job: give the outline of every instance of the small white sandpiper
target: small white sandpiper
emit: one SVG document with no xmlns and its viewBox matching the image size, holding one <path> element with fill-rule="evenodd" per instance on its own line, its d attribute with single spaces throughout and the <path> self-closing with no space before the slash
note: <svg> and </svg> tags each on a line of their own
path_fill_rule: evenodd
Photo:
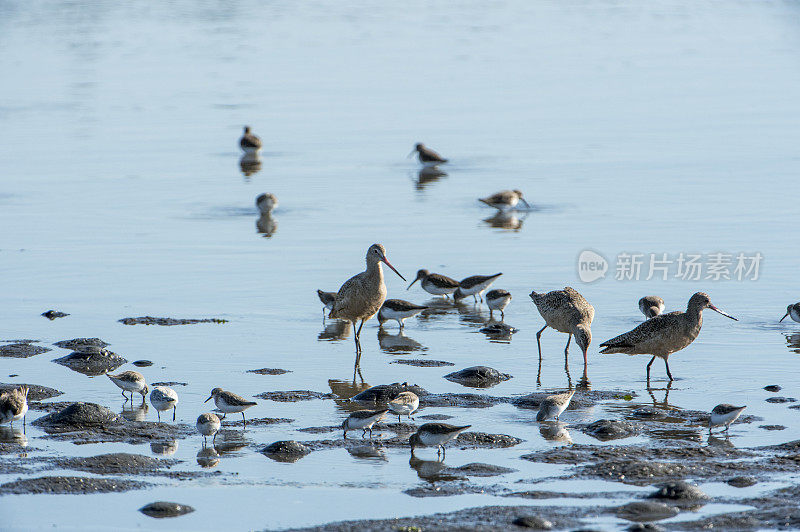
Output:
<svg viewBox="0 0 800 532">
<path fill-rule="evenodd" d="M 371 440 L 373 429 L 373 425 L 384 417 L 389 409 L 382 409 L 380 410 L 362 410 L 354 412 L 342 422 L 343 436 L 345 439 L 348 430 L 363 429 L 362 440 L 369 430 Z"/>
<path fill-rule="evenodd" d="M 219 387 L 215 387 L 211 392 L 211 396 L 203 402 L 207 402 L 213 398 L 217 409 L 224 413 L 222 419 L 225 419 L 226 413 L 241 413 L 242 415 L 245 426 L 246 422 L 244 411 L 249 408 L 258 404 L 253 401 L 247 401 L 242 397 L 232 392 L 226 391 Z"/>
<path fill-rule="evenodd" d="M 638 303 L 639 309 L 645 316 L 648 319 L 652 318 L 662 313 L 665 308 L 664 300 L 658 296 L 645 296 L 640 299 Z"/>
<path fill-rule="evenodd" d="M 122 390 L 122 395 L 128 400 L 128 396 L 125 396 L 125 391 L 129 391 L 131 395 L 130 400 L 133 401 L 133 392 L 140 393 L 142 396 L 142 403 L 145 404 L 145 398 L 149 390 L 144 377 L 141 373 L 132 370 L 128 370 L 115 375 L 107 374 L 110 380 Z"/>
<path fill-rule="evenodd" d="M 537 417 L 537 421 L 541 422 L 553 417 L 557 422 L 561 414 L 568 407 L 575 392 L 575 389 L 567 392 L 547 396 L 542 402 Z"/>
<path fill-rule="evenodd" d="M 502 289 L 495 289 L 486 293 L 485 299 L 490 311 L 490 320 L 492 317 L 494 310 L 499 310 L 501 313 L 501 321 L 504 320 L 504 310 L 510 302 L 512 298 L 511 294 L 507 291 Z"/>
<path fill-rule="evenodd" d="M 153 390 L 150 393 L 150 401 L 157 412 L 159 423 L 160 421 L 160 411 L 168 411 L 170 408 L 173 409 L 173 422 L 176 418 L 176 406 L 179 402 L 177 393 L 174 389 L 164 386 L 154 386 Z"/>
<path fill-rule="evenodd" d="M 404 320 L 417 314 L 429 307 L 415 304 L 404 300 L 396 299 L 386 299 L 378 312 L 379 324 L 382 326 L 385 321 L 392 320 L 396 320 L 401 330 L 404 328 Z"/>
<path fill-rule="evenodd" d="M 399 424 L 401 415 L 408 415 L 410 419 L 413 419 L 412 414 L 419 408 L 419 398 L 414 392 L 406 391 L 399 394 L 387 404 L 389 408 L 394 414 L 398 415 L 398 422 Z"/>
<path fill-rule="evenodd" d="M 485 204 L 495 208 L 502 212 L 506 212 L 515 208 L 519 201 L 521 201 L 525 204 L 526 208 L 530 209 L 530 206 L 523 197 L 522 191 L 516 190 L 504 190 L 494 194 L 485 198 L 479 198 L 479 201 Z"/>
<path fill-rule="evenodd" d="M 19 419 L 23 419 L 23 426 L 25 423 L 25 417 L 28 410 L 27 398 L 29 391 L 29 387 L 24 385 L 16 389 L 4 392 L 0 396 L 0 424 L 8 423 L 13 425 L 13 422 Z"/>
<path fill-rule="evenodd" d="M 278 202 L 277 198 L 274 194 L 268 193 L 264 193 L 257 196 L 256 201 L 256 205 L 259 210 L 262 214 L 269 214 L 278 206 Z"/>
<path fill-rule="evenodd" d="M 215 441 L 216 435 L 221 426 L 221 420 L 215 413 L 204 413 L 199 416 L 196 423 L 197 431 L 204 437 L 204 445 L 206 444 L 208 436 L 213 436 L 212 445 Z"/>
<path fill-rule="evenodd" d="M 459 282 L 451 278 L 441 274 L 435 273 L 431 273 L 425 269 L 419 269 L 415 280 L 411 282 L 407 288 L 408 291 L 419 279 L 422 289 L 433 295 L 443 295 L 449 299 L 449 295 L 456 291 L 459 286 Z"/>
<path fill-rule="evenodd" d="M 441 454 L 444 459 L 445 451 L 444 445 L 448 442 L 456 438 L 462 432 L 471 427 L 471 425 L 461 426 L 457 426 L 445 423 L 424 423 L 409 439 L 412 455 L 413 455 L 416 446 L 437 446 L 437 455 Z"/>
<path fill-rule="evenodd" d="M 719 404 L 712 409 L 709 421 L 709 435 L 711 432 L 712 427 L 724 426 L 727 433 L 730 425 L 739 417 L 746 406 L 736 406 L 729 404 Z"/>
</svg>

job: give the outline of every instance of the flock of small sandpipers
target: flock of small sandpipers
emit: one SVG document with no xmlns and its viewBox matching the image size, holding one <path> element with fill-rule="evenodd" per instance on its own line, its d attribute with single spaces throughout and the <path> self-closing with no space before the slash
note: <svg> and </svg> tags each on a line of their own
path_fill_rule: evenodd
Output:
<svg viewBox="0 0 800 532">
<path fill-rule="evenodd" d="M 649 384 L 651 367 L 656 358 L 664 359 L 668 380 L 673 381 L 668 362 L 670 355 L 685 348 L 696 339 L 702 326 L 702 311 L 708 308 L 731 319 L 736 319 L 713 305 L 706 293 L 696 292 L 689 300 L 686 311 L 663 312 L 666 304 L 659 296 L 647 296 L 639 299 L 639 307 L 646 320 L 635 328 L 600 344 L 601 353 L 647 354 L 652 357 L 645 368 Z M 381 327 L 387 320 L 396 320 L 402 330 L 405 320 L 429 308 L 399 299 L 388 299 L 381 263 L 385 264 L 401 278 L 406 280 L 388 261 L 385 248 L 380 244 L 372 244 L 366 252 L 366 270 L 351 277 L 335 292 L 316 291 L 330 318 L 344 320 L 352 324 L 356 351 L 355 370 L 359 370 L 361 354 L 360 332 L 365 322 L 377 314 Z M 532 291 L 529 295 L 546 324 L 535 334 L 541 361 L 541 334 L 548 327 L 569 336 L 564 350 L 567 357 L 572 336 L 583 354 L 585 375 L 588 364 L 588 349 L 592 341 L 591 326 L 595 310 L 581 294 L 571 287 L 544 293 Z M 458 281 L 445 275 L 420 269 L 408 289 L 418 281 L 424 291 L 436 296 L 452 297 L 456 302 L 470 296 L 483 302 L 483 294 L 502 274 L 471 276 Z M 419 406 L 419 397 L 411 391 L 402 391 L 388 402 L 385 409 L 355 411 L 341 425 L 346 439 L 348 430 L 362 430 L 362 437 L 372 433 L 373 426 L 388 414 L 412 416 Z M 214 388 L 205 403 L 212 399 L 222 418 L 213 413 L 204 413 L 197 418 L 196 427 L 206 443 L 208 436 L 214 440 L 227 413 L 241 413 L 246 426 L 244 411 L 257 404 L 223 388 Z M 142 374 L 131 370 L 108 376 L 123 392 L 130 392 L 131 403 L 135 392 L 141 394 L 143 403 L 149 391 L 151 403 L 158 413 L 172 409 L 174 422 L 178 395 L 172 388 L 157 385 L 150 391 Z M 412 454 L 416 446 L 435 446 L 439 455 L 444 454 L 444 444 L 454 439 L 471 425 L 459 426 L 443 423 L 425 423 L 409 438 Z M 28 389 L 26 385 L 0 394 L 0 423 L 10 423 L 26 417 Z M 547 396 L 540 405 L 536 421 L 557 420 L 570 403 L 576 390 Z M 723 426 L 727 430 L 746 407 L 720 403 L 710 413 L 709 428 Z M 529 208 L 520 190 L 507 190 L 479 200 L 503 212 L 513 210 L 520 200 Z M 513 297 L 507 290 L 494 289 L 485 294 L 490 314 L 498 310 L 504 320 L 504 310 Z M 448 161 L 420 142 L 413 148 L 422 164 L 435 166 Z M 257 154 L 262 148 L 262 141 L 246 127 L 239 145 L 246 154 Z M 277 198 L 271 194 L 261 194 L 255 203 L 262 213 L 270 213 L 277 205 Z M 780 321 L 788 317 L 800 324 L 800 302 L 789 306 Z"/>
</svg>

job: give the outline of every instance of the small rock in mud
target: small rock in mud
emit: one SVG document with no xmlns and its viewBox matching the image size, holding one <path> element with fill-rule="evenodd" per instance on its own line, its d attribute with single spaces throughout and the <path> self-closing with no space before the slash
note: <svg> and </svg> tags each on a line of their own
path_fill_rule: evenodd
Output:
<svg viewBox="0 0 800 532">
<path fill-rule="evenodd" d="M 255 396 L 262 399 L 275 401 L 278 402 L 291 402 L 306 401 L 316 399 L 333 399 L 337 397 L 333 394 L 329 393 L 324 393 L 306 390 L 293 390 L 289 391 L 282 391 L 264 392 Z"/>
<path fill-rule="evenodd" d="M 148 367 L 153 365 L 153 362 L 149 360 L 139 360 L 132 362 L 132 364 L 138 367 Z"/>
<path fill-rule="evenodd" d="M 263 448 L 260 452 L 272 459 L 279 462 L 295 462 L 312 451 L 306 446 L 293 440 L 277 441 Z"/>
<path fill-rule="evenodd" d="M 626 532 L 666 532 L 666 529 L 658 525 L 651 523 L 635 523 L 626 528 Z"/>
<path fill-rule="evenodd" d="M 115 479 L 84 477 L 48 476 L 14 481 L 0 485 L 0 494 L 81 494 L 100 493 L 121 492 L 148 487 L 150 484 L 144 482 L 120 479 Z"/>
<path fill-rule="evenodd" d="M 166 317 L 161 317 L 144 316 L 140 317 L 131 317 L 118 320 L 118 322 L 128 325 L 138 325 L 136 324 L 147 325 L 171 326 L 204 323 L 228 323 L 228 320 L 216 318 L 192 319 L 178 319 Z"/>
<path fill-rule="evenodd" d="M 490 464 L 480 463 L 470 463 L 459 467 L 447 469 L 448 473 L 460 474 L 469 477 L 488 477 L 501 475 L 516 472 L 517 470 L 505 467 Z"/>
<path fill-rule="evenodd" d="M 420 397 L 420 406 L 429 407 L 453 407 L 476 408 L 486 408 L 494 406 L 497 404 L 508 402 L 507 398 L 467 393 L 461 394 L 445 393 L 447 394 L 430 394 Z"/>
<path fill-rule="evenodd" d="M 282 369 L 274 368 L 262 368 L 258 369 L 248 370 L 247 373 L 252 373 L 262 375 L 279 375 L 284 374 L 290 372 L 290 371 Z"/>
<path fill-rule="evenodd" d="M 766 399 L 766 402 L 771 403 L 792 403 L 797 402 L 797 399 L 792 397 L 786 397 L 779 396 L 775 397 L 770 397 Z"/>
<path fill-rule="evenodd" d="M 537 530 L 551 530 L 553 526 L 552 522 L 537 516 L 522 516 L 515 519 L 512 524 L 517 525 L 515 526 Z"/>
<path fill-rule="evenodd" d="M 509 435 L 501 434 L 491 434 L 480 432 L 463 432 L 453 442 L 463 448 L 505 448 L 517 445 L 524 440 Z"/>
<path fill-rule="evenodd" d="M 190 506 L 172 502 L 160 501 L 150 503 L 139 509 L 140 512 L 154 518 L 169 518 L 181 516 L 193 512 L 195 509 Z"/>
<path fill-rule="evenodd" d="M 298 429 L 297 430 L 301 432 L 309 433 L 314 434 L 318 434 L 334 432 L 342 430 L 341 424 L 337 426 L 323 426 L 309 427 Z"/>
<path fill-rule="evenodd" d="M 426 484 L 422 486 L 405 490 L 404 489 L 403 493 L 410 496 L 419 498 L 432 497 L 443 497 L 470 494 L 485 493 L 491 490 L 484 487 L 464 482 L 451 482 L 444 484 Z"/>
<path fill-rule="evenodd" d="M 501 373 L 493 368 L 485 366 L 473 366 L 462 370 L 445 375 L 444 378 L 453 382 L 456 382 L 465 386 L 480 388 L 486 388 L 494 386 L 501 382 L 511 379 L 512 375 Z"/>
<path fill-rule="evenodd" d="M 519 331 L 519 329 L 511 326 L 503 322 L 499 323 L 495 323 L 479 329 L 479 332 L 489 335 L 496 336 L 509 336 Z"/>
<path fill-rule="evenodd" d="M 70 349 L 74 351 L 83 351 L 89 348 L 101 349 L 111 345 L 98 338 L 77 338 L 69 340 L 65 340 L 54 343 L 53 345 L 66 349 Z"/>
<path fill-rule="evenodd" d="M 763 388 L 766 391 L 772 392 L 776 392 L 781 391 L 782 387 L 778 385 L 768 385 Z"/>
<path fill-rule="evenodd" d="M 666 414 L 662 411 L 654 407 L 650 406 L 643 406 L 636 409 L 631 412 L 632 417 L 654 420 L 657 419 L 662 419 L 666 417 Z"/>
<path fill-rule="evenodd" d="M 63 395 L 63 392 L 49 387 L 33 384 L 24 384 L 0 383 L 0 393 L 7 391 L 16 389 L 23 385 L 29 387 L 28 396 L 28 401 L 40 401 Z"/>
<path fill-rule="evenodd" d="M 638 434 L 639 428 L 636 424 L 624 421 L 602 419 L 592 423 L 583 429 L 583 432 L 602 441 L 607 441 L 615 439 L 620 439 L 630 437 Z"/>
<path fill-rule="evenodd" d="M 760 425 L 758 428 L 765 430 L 772 431 L 777 431 L 784 430 L 788 427 L 786 427 L 782 425 Z"/>
<path fill-rule="evenodd" d="M 423 359 L 399 359 L 390 363 L 394 364 L 401 364 L 413 366 L 418 367 L 437 367 L 454 366 L 455 364 L 450 362 L 437 360 Z"/>
<path fill-rule="evenodd" d="M 350 401 L 369 403 L 384 403 L 392 400 L 400 393 L 404 391 L 410 391 L 421 397 L 427 394 L 425 390 L 415 385 L 410 385 L 406 382 L 402 383 L 394 383 L 386 385 L 378 385 L 367 389 L 350 398 Z"/>
<path fill-rule="evenodd" d="M 120 416 L 103 406 L 92 403 L 77 402 L 60 411 L 49 414 L 33 422 L 34 425 L 43 427 L 47 432 L 51 431 L 60 432 L 82 430 L 88 427 L 101 427 L 109 423 L 114 423 L 119 421 Z"/>
<path fill-rule="evenodd" d="M 83 457 L 61 458 L 54 461 L 59 468 L 74 470 L 103 475 L 138 475 L 152 473 L 160 469 L 174 464 L 175 460 L 158 459 L 142 455 L 126 453 L 111 453 L 89 457 Z"/>
<path fill-rule="evenodd" d="M 56 363 L 65 366 L 74 371 L 90 376 L 97 376 L 114 370 L 127 362 L 126 359 L 104 348 L 100 348 L 100 350 L 95 352 L 87 351 L 76 351 L 52 361 Z"/>
<path fill-rule="evenodd" d="M 422 416 L 418 416 L 420 420 L 421 419 L 432 421 L 442 421 L 450 419 L 454 418 L 453 417 L 453 416 L 442 414 L 429 414 Z"/>
<path fill-rule="evenodd" d="M 247 419 L 246 423 L 241 420 L 228 422 L 226 419 L 225 424 L 227 426 L 244 426 L 245 424 L 248 426 L 264 426 L 281 423 L 291 423 L 295 421 L 294 419 L 286 418 L 273 418 L 265 417 L 263 418 L 255 418 Z"/>
<path fill-rule="evenodd" d="M 0 357 L 15 358 L 26 358 L 50 351 L 50 349 L 45 347 L 34 345 L 30 343 L 20 343 L 19 342 L 0 346 Z"/>
<path fill-rule="evenodd" d="M 618 517 L 631 521 L 655 521 L 673 517 L 679 513 L 679 510 L 672 506 L 661 503 L 653 502 L 635 501 L 616 508 L 615 513 Z"/>
<path fill-rule="evenodd" d="M 186 386 L 189 384 L 185 382 L 167 381 L 163 381 L 165 382 L 155 382 L 151 383 L 151 387 L 154 386 L 169 386 L 167 387 L 176 386 Z"/>
<path fill-rule="evenodd" d="M 758 482 L 756 478 L 751 476 L 738 476 L 731 478 L 726 483 L 734 487 L 741 488 L 749 487 L 754 485 Z"/>
<path fill-rule="evenodd" d="M 672 481 L 663 483 L 658 486 L 658 490 L 648 495 L 647 498 L 652 499 L 665 499 L 679 501 L 692 501 L 705 500 L 709 498 L 704 492 L 695 486 L 682 481 Z"/>
<path fill-rule="evenodd" d="M 70 314 L 59 311 L 58 311 L 51 309 L 41 314 L 41 317 L 42 316 L 52 321 L 53 320 L 64 317 L 69 316 Z"/>
</svg>

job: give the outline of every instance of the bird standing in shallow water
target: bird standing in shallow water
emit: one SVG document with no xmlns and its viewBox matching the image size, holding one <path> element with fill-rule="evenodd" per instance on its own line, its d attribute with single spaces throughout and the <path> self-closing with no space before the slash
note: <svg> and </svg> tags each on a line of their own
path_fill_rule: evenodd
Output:
<svg viewBox="0 0 800 532">
<path fill-rule="evenodd" d="M 346 435 L 348 430 L 363 429 L 362 440 L 369 430 L 371 440 L 373 431 L 373 425 L 384 417 L 389 409 L 381 409 L 379 410 L 362 410 L 354 412 L 342 422 L 342 428 L 344 432 L 343 436 L 346 440 Z"/>
<path fill-rule="evenodd" d="M 447 299 L 459 286 L 459 282 L 442 274 L 432 273 L 425 269 L 419 269 L 415 279 L 407 288 L 408 291 L 418 280 L 422 280 L 420 284 L 425 291 L 433 295 L 444 295 Z"/>
<path fill-rule="evenodd" d="M 641 354 L 653 355 L 647 366 L 647 380 L 650 381 L 650 368 L 656 357 L 662 358 L 665 362 L 666 371 L 669 381 L 673 380 L 668 364 L 669 355 L 683 349 L 692 343 L 698 336 L 702 326 L 702 310 L 708 308 L 738 322 L 738 320 L 719 309 L 711 303 L 708 295 L 699 291 L 690 298 L 685 312 L 676 311 L 656 316 L 644 322 L 632 330 L 600 344 L 604 348 L 600 354 L 621 353 L 632 355 Z"/>
<path fill-rule="evenodd" d="M 130 370 L 120 373 L 117 375 L 107 374 L 110 380 L 122 390 L 122 394 L 128 401 L 128 399 L 125 395 L 125 391 L 129 391 L 131 394 L 130 400 L 132 401 L 134 391 L 142 395 L 142 403 L 145 404 L 145 398 L 149 390 L 144 377 L 141 373 Z"/>
<path fill-rule="evenodd" d="M 249 126 L 245 126 L 243 135 L 240 139 L 240 146 L 243 151 L 248 154 L 255 154 L 261 150 L 262 146 L 262 142 L 259 137 L 253 134 Z"/>
<path fill-rule="evenodd" d="M 537 421 L 541 422 L 553 417 L 557 422 L 561 414 L 568 407 L 575 392 L 574 390 L 562 393 L 548 396 L 542 401 L 537 416 Z"/>
<path fill-rule="evenodd" d="M 709 421 L 709 435 L 711 432 L 712 427 L 715 427 L 724 425 L 726 433 L 728 430 L 730 425 L 739 417 L 746 406 L 739 407 L 728 404 L 719 404 L 712 409 Z"/>
<path fill-rule="evenodd" d="M 401 330 L 404 328 L 404 320 L 417 314 L 428 308 L 427 306 L 417 305 L 407 301 L 398 299 L 386 299 L 378 313 L 378 318 L 380 325 L 389 320 L 396 320 Z"/>
<path fill-rule="evenodd" d="M 174 389 L 164 386 L 155 386 L 150 393 L 150 401 L 156 410 L 157 412 L 159 422 L 160 420 L 160 412 L 169 410 L 170 408 L 173 409 L 173 422 L 176 418 L 176 406 L 178 403 L 178 396 Z"/>
<path fill-rule="evenodd" d="M 778 321 L 781 322 L 788 316 L 794 321 L 800 323 L 800 302 L 787 306 L 787 311 L 785 315 Z"/>
<path fill-rule="evenodd" d="M 405 391 L 400 393 L 393 399 L 386 404 L 392 412 L 398 416 L 398 423 L 400 423 L 400 415 L 407 415 L 412 419 L 412 414 L 419 408 L 419 397 L 414 393 L 409 391 Z"/>
<path fill-rule="evenodd" d="M 456 426 L 445 423 L 426 423 L 418 428 L 416 433 L 412 434 L 409 440 L 412 456 L 416 446 L 437 446 L 437 455 L 441 455 L 444 459 L 445 450 L 444 445 L 448 442 L 456 438 L 463 431 L 471 427 L 471 425 L 463 426 Z"/>
<path fill-rule="evenodd" d="M 507 291 L 502 289 L 496 289 L 487 293 L 485 299 L 490 311 L 490 320 L 494 310 L 499 310 L 501 313 L 501 320 L 504 320 L 504 310 L 510 302 L 512 298 L 511 294 Z"/>
<path fill-rule="evenodd" d="M 207 437 L 213 435 L 212 444 L 214 443 L 217 433 L 221 426 L 221 421 L 217 415 L 213 413 L 204 413 L 199 416 L 196 423 L 196 427 L 199 433 L 203 435 L 204 441 L 203 443 L 205 446 Z"/>
<path fill-rule="evenodd" d="M 244 424 L 246 425 L 244 410 L 256 405 L 257 403 L 253 401 L 247 401 L 242 397 L 232 392 L 226 391 L 218 387 L 212 390 L 209 398 L 203 402 L 207 402 L 213 398 L 216 406 L 223 414 L 223 420 L 227 413 L 241 413 L 242 415 Z"/>
<path fill-rule="evenodd" d="M 471 295 L 477 304 L 479 296 L 482 303 L 483 301 L 482 292 L 488 288 L 502 273 L 487 276 L 479 275 L 471 276 L 461 280 L 459 283 L 459 288 L 454 292 L 453 297 L 456 302 L 457 302 Z"/>
<path fill-rule="evenodd" d="M 416 152 L 418 155 L 419 162 L 428 165 L 435 165 L 448 162 L 448 159 L 444 158 L 433 150 L 421 143 L 417 143 L 414 148 L 409 154 L 408 158 Z"/>
<path fill-rule="evenodd" d="M 584 369 L 588 363 L 588 348 L 591 342 L 591 325 L 594 315 L 594 309 L 583 296 L 571 287 L 566 287 L 562 290 L 556 290 L 543 294 L 533 291 L 529 294 L 546 324 L 536 335 L 540 360 L 541 358 L 541 349 L 540 338 L 542 333 L 548 326 L 560 332 L 568 334 L 568 341 L 565 348 L 565 358 L 567 355 L 572 336 L 576 337 L 576 342 L 582 350 L 584 359 Z"/>
<path fill-rule="evenodd" d="M 278 203 L 277 197 L 273 194 L 269 193 L 265 193 L 259 195 L 256 199 L 256 205 L 259 210 L 262 214 L 269 214 L 277 207 Z"/>
<path fill-rule="evenodd" d="M 326 310 L 330 311 L 333 307 L 337 293 L 335 292 L 326 292 L 318 289 L 317 292 L 320 302 L 324 305 L 323 310 L 323 323 L 325 320 L 326 314 Z"/>
<path fill-rule="evenodd" d="M 502 212 L 506 212 L 515 208 L 519 201 L 522 201 L 528 210 L 531 207 L 523 197 L 523 193 L 518 190 L 504 190 L 487 197 L 478 199 L 483 203 L 497 209 Z"/>
<path fill-rule="evenodd" d="M 646 296 L 641 298 L 638 303 L 640 311 L 649 319 L 662 313 L 665 307 L 663 299 L 658 296 Z"/>
<path fill-rule="evenodd" d="M 342 285 L 337 294 L 329 317 L 341 319 L 351 322 L 355 331 L 356 360 L 355 367 L 359 368 L 361 355 L 360 334 L 364 322 L 376 314 L 382 306 L 387 294 L 381 262 L 385 263 L 390 268 L 402 279 L 406 280 L 389 262 L 386 256 L 384 247 L 380 244 L 374 244 L 369 247 L 365 258 L 367 266 L 366 270 L 350 278 Z M 356 330 L 356 325 L 359 320 L 361 322 Z"/>
<path fill-rule="evenodd" d="M 19 388 L 4 392 L 0 396 L 0 424 L 6 423 L 13 424 L 13 422 L 21 418 L 23 419 L 23 426 L 25 423 L 25 419 L 28 408 L 27 398 L 29 391 L 28 386 L 22 386 Z"/>
</svg>

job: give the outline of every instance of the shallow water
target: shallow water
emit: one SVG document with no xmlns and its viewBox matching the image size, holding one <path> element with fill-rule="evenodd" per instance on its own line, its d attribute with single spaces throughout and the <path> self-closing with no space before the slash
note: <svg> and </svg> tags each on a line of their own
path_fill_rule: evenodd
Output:
<svg viewBox="0 0 800 532">
<path fill-rule="evenodd" d="M 593 389 L 635 391 L 634 402 L 706 411 L 719 402 L 742 403 L 764 422 L 733 425 L 731 441 L 744 448 L 795 439 L 800 411 L 765 402 L 764 384 L 782 384 L 781 396 L 797 396 L 800 323 L 778 321 L 792 301 L 797 255 L 789 230 L 798 197 L 799 49 L 796 5 L 782 2 L 730 3 L 486 3 L 466 1 L 457 5 L 337 3 L 166 3 L 119 5 L 96 2 L 0 4 L 0 169 L 0 255 L 4 272 L 2 316 L 4 338 L 37 338 L 45 345 L 72 337 L 99 336 L 127 360 L 150 359 L 156 364 L 141 370 L 149 381 L 182 380 L 177 421 L 192 424 L 211 388 L 219 385 L 248 397 L 265 391 L 305 389 L 326 392 L 353 379 L 353 341 L 324 326 L 315 290 L 333 290 L 363 267 L 363 254 L 373 241 L 385 244 L 389 259 L 410 282 L 420 267 L 456 277 L 504 272 L 495 286 L 513 292 L 505 321 L 521 330 L 509 341 L 496 343 L 477 331 L 489 317 L 486 308 L 444 306 L 408 321 L 403 338 L 391 322 L 381 334 L 374 319 L 364 326 L 362 371 L 367 384 L 410 381 L 436 393 L 471 391 L 441 376 L 480 363 L 515 376 L 486 392 L 505 396 L 574 385 L 581 376 L 580 354 L 573 346 L 569 377 L 563 367 L 564 335 L 545 330 L 543 365 L 538 369 L 535 334 L 543 323 L 526 294 L 574 285 L 596 308 L 588 376 Z M 423 482 L 408 464 L 408 450 L 386 449 L 384 459 L 357 459 L 342 449 L 315 452 L 294 464 L 272 462 L 254 450 L 275 440 L 328 438 L 296 429 L 339 424 L 344 414 L 334 401 L 260 402 L 249 415 L 293 418 L 294 423 L 246 428 L 244 448 L 220 457 L 221 480 L 169 481 L 152 490 L 93 496 L 4 496 L 0 506 L 10 528 L 86 527 L 85 514 L 126 519 L 130 527 L 199 529 L 240 528 L 280 528 L 362 517 L 426 514 L 488 504 L 521 504 L 520 500 L 478 495 L 417 499 L 400 493 Z M 662 363 L 654 363 L 652 399 L 645 383 L 646 358 L 598 354 L 598 344 L 640 323 L 637 299 L 651 293 L 663 296 L 669 310 L 681 309 L 698 289 L 741 321 L 735 323 L 709 311 L 699 341 L 670 360 L 675 381 L 667 391 Z M 506 450 L 449 450 L 448 466 L 488 461 L 520 472 L 472 482 L 504 485 L 562 474 L 567 468 L 518 460 L 524 453 L 565 443 L 544 440 L 531 411 L 502 404 L 488 409 L 424 409 L 421 414 L 445 413 L 477 430 L 515 435 L 526 442 Z M 719 253 L 760 252 L 764 257 L 758 281 L 615 281 L 613 259 L 619 253 Z M 104 377 L 88 378 L 49 361 L 68 352 L 56 349 L 29 359 L 2 359 L 2 382 L 37 382 L 66 392 L 59 400 L 90 400 L 122 411 L 120 392 Z M 29 423 L 26 436 L 35 453 L 88 456 L 117 450 L 151 455 L 149 445 L 76 445 L 47 440 Z M 505 188 L 522 188 L 534 209 L 513 219 L 498 219 L 475 199 Z M 244 177 L 236 141 L 246 123 L 266 142 L 259 172 Z M 587 285 L 578 280 L 575 257 L 586 248 L 613 260 L 607 279 Z M 139 315 L 225 318 L 229 323 L 167 327 L 122 325 L 117 319 Z M 440 175 L 424 174 L 404 155 L 420 140 L 452 159 Z M 160 498 L 193 505 L 197 512 L 165 523 L 140 515 L 135 509 Z M 257 232 L 256 195 L 271 191 L 280 199 L 267 238 Z M 623 416 L 621 404 L 566 412 L 565 423 Z M 428 295 L 386 271 L 389 296 L 425 303 Z M 179 441 L 176 469 L 194 471 L 200 438 Z M 413 367 L 389 362 L 417 356 L 453 362 L 455 367 Z M 677 426 L 674 436 L 706 443 L 705 431 Z M 278 377 L 244 373 L 263 366 L 292 370 Z M 50 322 L 38 315 L 51 307 L 72 315 Z M 597 443 L 575 429 L 573 443 Z M 585 480 L 558 489 L 586 491 Z M 779 432 L 759 429 L 762 424 L 787 426 Z M 54 512 L 34 514 L 45 501 Z M 596 491 L 625 489 L 612 483 Z"/>
</svg>

